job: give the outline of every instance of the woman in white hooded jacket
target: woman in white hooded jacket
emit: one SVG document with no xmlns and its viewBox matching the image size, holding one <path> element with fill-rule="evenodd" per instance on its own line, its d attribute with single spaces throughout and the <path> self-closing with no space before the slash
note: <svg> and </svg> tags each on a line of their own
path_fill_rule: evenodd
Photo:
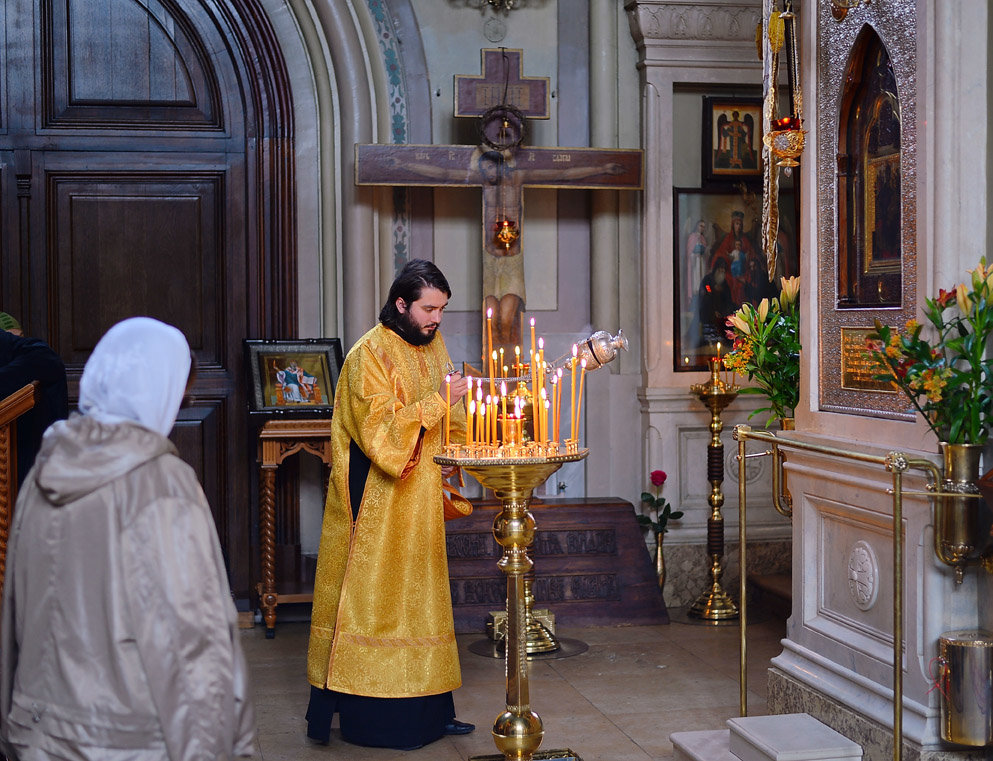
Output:
<svg viewBox="0 0 993 761">
<path fill-rule="evenodd" d="M 193 470 L 180 460 L 167 436 L 174 423 L 190 377 L 191 357 L 187 342 L 179 330 L 149 318 L 131 318 L 115 325 L 98 343 L 84 369 L 80 385 L 80 412 L 48 429 L 40 453 L 18 499 L 8 548 L 0 637 L 0 732 L 5 753 L 17 759 L 183 760 L 228 758 L 253 754 L 254 722 L 235 612 L 210 510 Z"/>
</svg>

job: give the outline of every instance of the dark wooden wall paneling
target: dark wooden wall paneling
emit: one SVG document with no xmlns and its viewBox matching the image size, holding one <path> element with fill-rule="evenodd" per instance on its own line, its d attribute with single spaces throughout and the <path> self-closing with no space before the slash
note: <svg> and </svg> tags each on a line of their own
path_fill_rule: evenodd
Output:
<svg viewBox="0 0 993 761">
<path fill-rule="evenodd" d="M 201 479 L 213 511 L 236 595 L 247 599 L 258 576 L 254 444 L 248 421 L 242 339 L 296 335 L 292 109 L 287 74 L 270 26 L 256 0 L 150 0 L 146 8 L 127 0 L 7 0 L 0 8 L 8 43 L 0 49 L 0 246 L 2 308 L 19 316 L 32 334 L 47 339 L 66 361 L 74 398 L 83 366 L 97 340 L 114 321 L 142 313 L 174 324 L 185 332 L 199 363 L 194 406 L 182 412 L 172 438 Z"/>
</svg>

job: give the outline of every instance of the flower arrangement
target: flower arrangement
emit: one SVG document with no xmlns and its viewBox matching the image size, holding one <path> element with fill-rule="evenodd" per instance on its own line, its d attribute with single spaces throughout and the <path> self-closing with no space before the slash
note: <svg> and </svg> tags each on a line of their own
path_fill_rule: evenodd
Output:
<svg viewBox="0 0 993 761">
<path fill-rule="evenodd" d="M 654 535 L 667 532 L 668 528 L 667 524 L 670 519 L 677 520 L 683 516 L 683 511 L 673 511 L 667 500 L 661 496 L 661 491 L 667 479 L 667 474 L 661 470 L 655 470 L 650 473 L 650 479 L 655 491 L 654 495 L 649 492 L 642 492 L 641 501 L 654 511 L 655 521 L 647 515 L 639 514 L 637 517 L 639 522 L 643 527 L 651 529 Z"/>
<path fill-rule="evenodd" d="M 773 299 L 763 298 L 757 307 L 747 302 L 727 320 L 728 336 L 733 341 L 732 350 L 722 359 L 725 368 L 742 375 L 755 384 L 741 389 L 741 394 L 763 394 L 769 399 L 769 406 L 755 410 L 749 417 L 765 412 L 770 412 L 770 418 L 792 418 L 799 399 L 800 322 L 798 301 L 799 277 L 785 278 L 781 279 L 781 293 Z"/>
<path fill-rule="evenodd" d="M 983 444 L 988 440 L 993 419 L 993 360 L 986 358 L 986 348 L 993 329 L 993 266 L 987 267 L 984 256 L 970 273 L 970 283 L 961 283 L 951 291 L 940 289 L 938 297 L 926 299 L 924 314 L 933 329 L 931 339 L 924 336 L 924 325 L 912 319 L 907 322 L 903 332 L 875 321 L 875 332 L 868 336 L 866 348 L 880 371 L 874 378 L 889 381 L 908 397 L 940 441 L 955 444 Z"/>
</svg>

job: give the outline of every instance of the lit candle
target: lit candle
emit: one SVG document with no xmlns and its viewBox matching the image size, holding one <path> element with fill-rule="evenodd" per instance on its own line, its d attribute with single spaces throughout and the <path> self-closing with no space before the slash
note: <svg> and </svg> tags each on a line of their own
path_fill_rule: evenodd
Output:
<svg viewBox="0 0 993 761">
<path fill-rule="evenodd" d="M 492 425 L 493 440 L 492 442 L 494 446 L 499 446 L 500 442 L 499 437 L 498 414 L 498 402 L 497 397 L 493 396 L 492 399 L 491 415 Z"/>
<path fill-rule="evenodd" d="M 560 441 L 560 422 L 561 418 L 562 384 L 562 368 L 558 368 L 556 372 L 556 378 L 558 390 L 558 395 L 556 403 L 555 422 L 556 420 L 555 435 L 555 440 L 556 442 Z"/>
<path fill-rule="evenodd" d="M 551 437 L 552 441 L 558 442 L 558 430 L 559 426 L 558 415 L 558 407 L 557 407 L 559 388 L 558 375 L 554 372 L 551 379 L 552 395 L 552 403 L 551 412 L 552 416 Z"/>
<path fill-rule="evenodd" d="M 531 373 L 532 389 L 534 392 L 535 369 L 534 364 L 536 359 L 535 324 L 535 320 L 532 316 L 530 320 L 531 358 Z"/>
<path fill-rule="evenodd" d="M 507 369 L 504 363 L 504 347 L 500 347 L 499 352 L 499 367 L 502 368 L 502 377 L 506 378 L 507 373 Z"/>
<path fill-rule="evenodd" d="M 544 401 L 545 430 L 546 438 L 546 443 L 551 440 L 548 434 L 549 429 L 548 426 L 549 412 L 551 405 L 550 401 L 546 398 Z"/>
<path fill-rule="evenodd" d="M 475 415 L 475 401 L 470 400 L 467 404 L 466 409 L 466 444 L 471 447 L 474 443 L 473 436 L 473 423 Z"/>
<path fill-rule="evenodd" d="M 485 418 L 485 411 L 483 407 L 482 388 L 482 383 L 481 379 L 477 379 L 476 405 L 477 417 L 476 423 L 477 427 L 476 434 L 476 439 L 477 443 L 485 445 L 485 430 L 484 426 Z"/>
<path fill-rule="evenodd" d="M 519 397 L 515 397 L 515 410 L 516 425 L 515 423 L 517 439 L 518 443 L 523 443 L 523 402 L 522 398 L 518 396 Z"/>
<path fill-rule="evenodd" d="M 445 446 L 448 447 L 450 443 L 450 420 L 451 398 L 451 375 L 446 373 L 446 397 L 445 420 Z"/>
<path fill-rule="evenodd" d="M 540 405 L 539 409 L 540 433 L 539 442 L 543 443 L 548 440 L 547 404 L 548 406 L 546 389 L 543 386 L 540 390 Z"/>
<path fill-rule="evenodd" d="M 515 366 L 514 364 L 515 377 L 520 375 L 521 371 L 521 349 L 520 345 L 515 345 Z"/>
<path fill-rule="evenodd" d="M 538 337 L 538 353 L 536 359 L 536 361 L 538 384 L 540 388 L 544 388 L 545 384 L 545 379 L 544 375 L 545 371 L 544 364 L 544 344 L 543 337 Z"/>
<path fill-rule="evenodd" d="M 584 381 L 587 363 L 585 358 L 581 360 L 581 369 L 579 389 L 576 414 L 577 418 L 577 427 L 578 425 L 578 419 L 581 412 L 581 407 Z"/>
<path fill-rule="evenodd" d="M 472 445 L 472 409 L 471 396 L 472 380 L 471 376 L 466 376 L 466 378 L 470 392 L 465 399 L 466 407 L 466 445 Z"/>
<path fill-rule="evenodd" d="M 578 362 L 577 358 L 578 352 L 578 347 L 575 343 L 572 348 L 572 356 L 571 367 L 572 371 L 571 380 L 571 440 L 575 440 L 576 436 L 576 373 Z"/>
<path fill-rule="evenodd" d="M 492 401 L 493 397 L 491 395 L 487 395 L 485 404 L 486 416 L 486 435 L 487 443 L 493 443 L 493 439 L 492 432 L 493 434 L 492 405 Z"/>
<path fill-rule="evenodd" d="M 530 320 L 530 327 L 531 347 L 532 353 L 535 349 L 535 319 L 533 316 Z"/>
<path fill-rule="evenodd" d="M 487 339 L 488 339 L 486 351 L 486 357 L 488 361 L 493 350 L 492 331 L 492 308 L 488 308 L 486 313 L 487 333 Z"/>
<path fill-rule="evenodd" d="M 507 386 L 505 381 L 501 383 L 501 407 L 503 426 L 502 436 L 505 443 L 507 439 L 507 411 L 506 406 Z"/>
<path fill-rule="evenodd" d="M 489 365 L 490 387 L 490 393 L 494 398 L 496 395 L 495 383 L 496 369 L 496 363 L 497 353 L 494 349 L 491 353 Z"/>
</svg>

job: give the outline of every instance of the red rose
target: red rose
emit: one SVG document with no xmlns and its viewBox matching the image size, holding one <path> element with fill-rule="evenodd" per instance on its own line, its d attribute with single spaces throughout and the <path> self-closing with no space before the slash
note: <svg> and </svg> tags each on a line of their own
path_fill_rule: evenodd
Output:
<svg viewBox="0 0 993 761">
<path fill-rule="evenodd" d="M 667 479 L 667 475 L 664 471 L 660 470 L 655 470 L 650 473 L 650 478 L 651 482 L 654 486 L 659 487 L 663 485 Z"/>
</svg>

